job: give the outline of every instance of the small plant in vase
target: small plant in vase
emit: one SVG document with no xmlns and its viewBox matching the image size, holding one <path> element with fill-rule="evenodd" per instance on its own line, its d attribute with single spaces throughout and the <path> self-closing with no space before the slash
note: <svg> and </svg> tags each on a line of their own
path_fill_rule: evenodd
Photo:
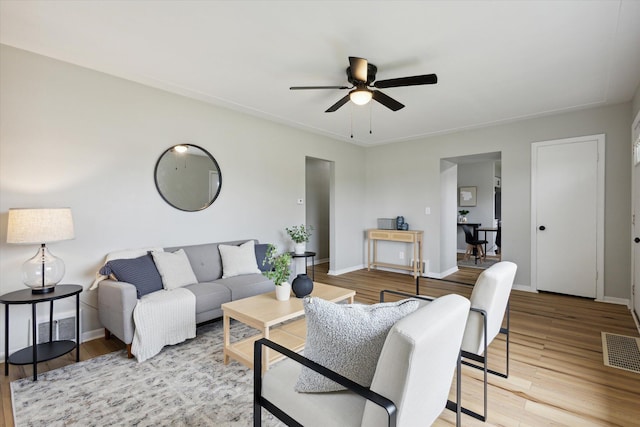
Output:
<svg viewBox="0 0 640 427">
<path fill-rule="evenodd" d="M 306 250 L 306 244 L 309 240 L 313 227 L 311 226 L 300 225 L 285 228 L 286 231 L 295 244 L 295 254 L 304 254 Z"/>
<path fill-rule="evenodd" d="M 464 210 L 459 210 L 459 214 L 460 214 L 459 218 L 459 222 L 463 223 L 466 222 L 467 222 L 467 220 L 466 216 L 469 212 L 470 211 L 466 210 L 462 209 Z"/>
<path fill-rule="evenodd" d="M 280 254 L 277 253 L 277 248 L 273 245 L 269 245 L 265 258 L 263 261 L 263 265 L 271 265 L 272 270 L 263 272 L 264 275 L 273 281 L 276 286 L 276 298 L 281 301 L 290 299 L 291 285 L 288 281 L 290 277 L 291 273 L 290 267 L 291 263 L 291 255 L 287 252 Z"/>
</svg>

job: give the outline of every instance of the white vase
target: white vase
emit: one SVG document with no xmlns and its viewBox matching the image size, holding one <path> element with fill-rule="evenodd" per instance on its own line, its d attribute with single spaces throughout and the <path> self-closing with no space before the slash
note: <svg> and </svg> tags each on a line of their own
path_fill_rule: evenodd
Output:
<svg viewBox="0 0 640 427">
<path fill-rule="evenodd" d="M 290 299 L 291 291 L 291 284 L 287 282 L 283 282 L 280 286 L 275 286 L 276 295 L 276 299 L 280 301 L 286 301 Z"/>
<path fill-rule="evenodd" d="M 294 251 L 296 255 L 301 255 L 305 253 L 306 249 L 306 242 L 302 242 L 300 243 L 295 243 L 295 247 Z"/>
</svg>

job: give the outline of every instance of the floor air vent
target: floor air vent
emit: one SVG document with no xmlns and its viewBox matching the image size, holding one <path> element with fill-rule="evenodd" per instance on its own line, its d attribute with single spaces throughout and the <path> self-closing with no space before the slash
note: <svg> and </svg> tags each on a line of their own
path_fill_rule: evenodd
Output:
<svg viewBox="0 0 640 427">
<path fill-rule="evenodd" d="M 605 365 L 611 367 L 630 371 L 636 373 L 640 373 L 640 338 L 602 332 L 603 357 Z"/>
</svg>

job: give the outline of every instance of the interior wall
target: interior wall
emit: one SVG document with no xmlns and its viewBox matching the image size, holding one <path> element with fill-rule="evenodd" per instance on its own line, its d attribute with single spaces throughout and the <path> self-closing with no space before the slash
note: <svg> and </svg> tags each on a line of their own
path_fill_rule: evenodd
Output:
<svg viewBox="0 0 640 427">
<path fill-rule="evenodd" d="M 25 288 L 20 277 L 21 264 L 36 253 L 37 246 L 6 245 L 7 211 L 14 207 L 71 207 L 74 217 L 76 239 L 49 245 L 52 252 L 66 262 L 66 274 L 62 282 L 82 284 L 86 289 L 81 295 L 84 332 L 100 329 L 96 314 L 97 292 L 87 290 L 108 252 L 129 248 L 156 246 L 162 247 L 250 238 L 273 243 L 285 251 L 291 243 L 285 232 L 285 227 L 305 222 L 305 205 L 297 205 L 297 199 L 304 197 L 306 156 L 332 161 L 334 183 L 332 241 L 339 249 L 332 256 L 333 269 L 346 269 L 362 263 L 362 223 L 364 208 L 364 148 L 294 129 L 7 46 L 0 46 L 0 206 L 0 294 Z M 199 212 L 184 212 L 167 205 L 156 191 L 153 174 L 156 161 L 167 148 L 179 143 L 193 143 L 209 151 L 219 163 L 223 179 L 220 195 L 211 207 Z M 11 307 L 11 348 L 16 349 L 27 345 L 26 320 L 29 316 L 29 307 Z M 56 311 L 66 311 L 72 301 L 62 300 L 55 303 Z"/>
<path fill-rule="evenodd" d="M 430 269 L 427 264 L 427 271 L 438 271 L 437 277 L 441 278 L 457 270 L 456 240 L 457 228 L 457 210 L 458 198 L 457 194 L 458 172 L 458 165 L 446 160 L 441 160 L 440 163 L 440 199 L 441 203 L 440 210 L 440 229 L 442 238 L 440 242 L 440 269 Z M 424 259 L 430 259 L 429 254 L 425 254 Z"/>
<path fill-rule="evenodd" d="M 331 163 L 324 160 L 306 157 L 306 179 L 305 183 L 306 205 L 306 224 L 311 225 L 314 229 L 307 245 L 307 250 L 316 252 L 316 262 L 324 262 L 329 260 L 330 202 Z"/>
<path fill-rule="evenodd" d="M 506 259 L 519 264 L 515 284 L 530 288 L 531 265 L 530 210 L 531 199 L 530 188 L 531 163 L 530 146 L 532 142 L 602 133 L 606 134 L 605 273 L 605 297 L 629 298 L 631 256 L 629 251 L 631 176 L 629 149 L 631 118 L 631 103 L 588 109 L 443 135 L 439 135 L 395 144 L 372 147 L 367 150 L 366 176 L 367 184 L 365 228 L 375 227 L 376 218 L 401 213 L 407 218 L 413 228 L 425 230 L 425 252 L 432 270 L 429 274 L 438 275 L 441 264 L 440 210 L 440 159 L 497 151 L 502 152 L 502 246 Z M 431 215 L 425 215 L 425 206 L 431 206 Z"/>
</svg>

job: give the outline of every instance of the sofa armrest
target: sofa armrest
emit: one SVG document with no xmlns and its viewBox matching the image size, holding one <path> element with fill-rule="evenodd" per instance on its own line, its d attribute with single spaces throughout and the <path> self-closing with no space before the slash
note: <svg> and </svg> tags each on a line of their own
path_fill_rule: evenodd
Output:
<svg viewBox="0 0 640 427">
<path fill-rule="evenodd" d="M 110 280 L 102 280 L 98 287 L 98 311 L 99 319 L 103 326 L 126 344 L 131 344 L 133 339 L 134 330 L 133 315 L 133 311 L 137 303 L 137 294 L 135 286 L 129 283 Z"/>
</svg>

